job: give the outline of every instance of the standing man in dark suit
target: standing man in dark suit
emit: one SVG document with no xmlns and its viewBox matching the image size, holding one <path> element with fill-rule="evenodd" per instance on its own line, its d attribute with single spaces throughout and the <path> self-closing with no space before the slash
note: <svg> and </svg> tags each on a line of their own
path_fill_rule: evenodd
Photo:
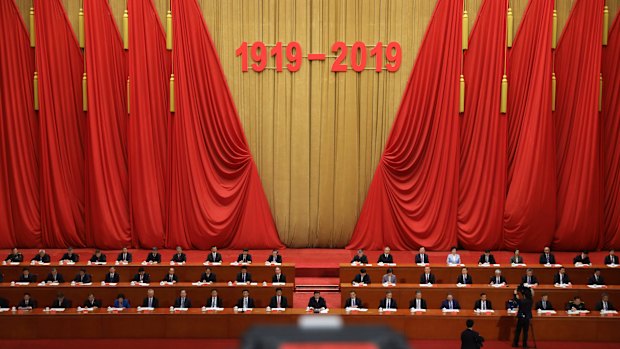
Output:
<svg viewBox="0 0 620 349">
<path fill-rule="evenodd" d="M 530 324 L 530 321 L 532 317 L 532 300 L 533 292 L 531 288 L 522 287 L 518 287 L 514 292 L 513 300 L 518 304 L 517 321 L 515 336 L 513 343 L 513 347 L 517 347 L 519 343 L 519 339 L 522 331 L 523 331 L 523 339 L 522 343 L 524 348 L 528 347 L 527 343 Z"/>
<path fill-rule="evenodd" d="M 173 256 L 171 260 L 172 262 L 179 263 L 186 263 L 186 257 L 185 253 L 182 252 L 182 248 L 179 246 L 176 247 L 176 252 Z"/>
<path fill-rule="evenodd" d="M 427 265 L 424 269 L 424 273 L 420 276 L 420 284 L 433 284 L 436 282 L 435 275 L 431 273 L 431 268 L 428 266 Z"/>
<path fill-rule="evenodd" d="M 212 263 L 221 263 L 222 261 L 222 257 L 220 253 L 218 252 L 217 251 L 217 247 L 212 245 L 210 254 L 207 256 L 207 260 L 205 261 Z"/>
<path fill-rule="evenodd" d="M 275 270 L 275 272 L 272 278 L 272 283 L 286 283 L 286 277 L 283 273 L 282 275 L 281 269 L 280 267 L 276 267 Z"/>
<path fill-rule="evenodd" d="M 541 255 L 539 259 L 539 263 L 542 264 L 556 264 L 556 262 L 554 254 L 552 254 L 549 247 L 544 247 L 543 253 Z"/>
<path fill-rule="evenodd" d="M 255 307 L 255 303 L 253 298 L 250 297 L 250 295 L 249 290 L 245 289 L 242 292 L 242 298 L 239 299 L 236 304 L 237 308 L 244 309 L 251 309 Z"/>
<path fill-rule="evenodd" d="M 362 308 L 362 300 L 356 296 L 356 292 L 355 291 L 351 291 L 350 293 L 350 297 L 345 301 L 345 308 Z"/>
<path fill-rule="evenodd" d="M 425 247 L 420 247 L 419 252 L 415 257 L 415 263 L 420 264 L 428 264 L 429 262 L 429 258 L 428 254 L 425 253 Z"/>
<path fill-rule="evenodd" d="M 152 289 L 148 289 L 147 294 L 147 298 L 146 296 L 143 300 L 142 307 L 149 308 L 157 308 L 159 307 L 159 303 L 158 299 L 154 297 L 154 290 Z"/>
<path fill-rule="evenodd" d="M 184 289 L 180 291 L 180 296 L 176 298 L 174 305 L 174 308 L 191 308 L 192 306 L 191 299 L 188 299 L 186 289 L 185 291 Z"/>
<path fill-rule="evenodd" d="M 308 307 L 312 309 L 323 309 L 327 308 L 325 299 L 324 298 L 320 296 L 320 292 L 318 291 L 314 291 L 314 295 L 310 298 L 308 303 Z"/>
<path fill-rule="evenodd" d="M 105 254 L 101 254 L 103 253 L 98 249 L 96 249 L 95 252 L 89 261 L 92 263 L 105 263 L 107 260 L 107 258 Z"/>
<path fill-rule="evenodd" d="M 422 298 L 422 293 L 419 289 L 415 293 L 415 298 L 411 300 L 410 299 L 409 308 L 411 309 L 415 309 L 419 310 L 423 309 L 427 309 L 427 305 L 426 301 Z"/>
<path fill-rule="evenodd" d="M 23 257 L 22 253 L 18 251 L 18 249 L 14 247 L 12 250 L 12 251 L 7 257 L 5 260 L 6 262 L 11 263 L 20 263 L 23 261 Z"/>
<path fill-rule="evenodd" d="M 252 263 L 252 257 L 249 253 L 249 251 L 246 247 L 246 249 L 243 249 L 242 253 L 238 255 L 237 262 L 240 263 L 248 263 L 248 264 Z"/>
<path fill-rule="evenodd" d="M 89 293 L 87 300 L 84 301 L 83 307 L 88 308 L 101 308 L 102 304 L 100 300 L 95 299 L 95 297 L 93 293 Z"/>
<path fill-rule="evenodd" d="M 481 348 L 484 340 L 479 334 L 479 333 L 473 330 L 474 322 L 472 319 L 468 319 L 466 322 L 467 329 L 461 333 L 461 349 L 477 349 Z"/>
<path fill-rule="evenodd" d="M 537 302 L 535 306 L 536 310 L 554 310 L 552 303 L 548 300 L 548 296 L 547 294 L 543 294 L 540 301 Z"/>
<path fill-rule="evenodd" d="M 386 293 L 386 297 L 384 299 L 380 300 L 379 307 L 379 308 L 388 309 L 398 309 L 397 306 L 396 299 L 395 301 L 392 297 L 392 293 L 391 291 L 387 291 Z"/>
<path fill-rule="evenodd" d="M 484 264 L 496 264 L 495 258 L 494 257 L 489 249 L 487 249 L 480 257 L 478 263 L 479 265 Z"/>
<path fill-rule="evenodd" d="M 609 265 L 617 265 L 619 264 L 619 260 L 618 256 L 615 255 L 615 253 L 614 249 L 612 249 L 608 252 L 610 253 L 605 257 L 604 262 L 604 264 Z"/>
<path fill-rule="evenodd" d="M 70 262 L 77 263 L 79 260 L 79 255 L 75 254 L 72 247 L 67 248 L 67 252 L 63 254 L 62 258 L 59 260 L 66 262 Z"/>
<path fill-rule="evenodd" d="M 379 263 L 394 263 L 392 255 L 390 253 L 390 248 L 386 246 L 384 249 L 384 250 L 383 254 L 379 255 L 378 262 Z"/>
<path fill-rule="evenodd" d="M 161 263 L 161 256 L 159 252 L 158 254 L 158 250 L 157 247 L 153 247 L 151 253 L 149 253 L 146 259 L 146 262 L 156 264 Z"/>
<path fill-rule="evenodd" d="M 370 284 L 370 278 L 365 268 L 361 268 L 363 269 L 360 269 L 360 273 L 356 275 L 352 283 L 357 283 Z"/>
<path fill-rule="evenodd" d="M 122 252 L 118 254 L 117 260 L 118 262 L 131 263 L 132 261 L 132 254 L 128 252 L 128 251 L 127 247 L 123 247 Z"/>
<path fill-rule="evenodd" d="M 144 268 L 142 267 L 141 266 L 138 270 L 138 273 L 134 275 L 133 279 L 130 281 L 132 281 L 140 283 L 150 283 L 150 275 L 147 273 L 146 273 Z"/>
<path fill-rule="evenodd" d="M 271 308 L 288 308 L 288 304 L 286 296 L 282 296 L 282 288 L 276 288 L 276 295 L 271 298 L 269 306 Z"/>
<path fill-rule="evenodd" d="M 211 268 L 207 267 L 200 277 L 200 282 L 206 283 L 207 282 L 212 282 L 212 283 L 216 282 L 216 274 L 212 273 L 212 272 Z"/>
<path fill-rule="evenodd" d="M 115 268 L 114 267 L 110 267 L 109 269 L 109 273 L 106 274 L 104 281 L 106 283 L 116 283 L 120 282 L 120 278 L 119 274 L 115 272 Z"/>
<path fill-rule="evenodd" d="M 216 289 L 211 290 L 211 297 L 207 299 L 207 301 L 205 307 L 210 308 L 223 308 L 223 303 L 222 298 L 218 297 L 218 293 Z"/>
<path fill-rule="evenodd" d="M 353 258 L 351 262 L 352 263 L 356 262 L 364 264 L 368 264 L 368 259 L 363 250 L 361 249 L 360 248 L 357 252 L 357 253 Z"/>
<path fill-rule="evenodd" d="M 602 276 L 601 275 L 601 269 L 597 268 L 596 267 L 594 274 L 588 278 L 588 285 L 605 285 L 605 282 Z"/>
<path fill-rule="evenodd" d="M 281 264 L 282 262 L 282 257 L 279 253 L 277 249 L 275 249 L 271 252 L 273 253 L 268 257 L 267 262 L 270 263 L 274 263 Z"/>
</svg>

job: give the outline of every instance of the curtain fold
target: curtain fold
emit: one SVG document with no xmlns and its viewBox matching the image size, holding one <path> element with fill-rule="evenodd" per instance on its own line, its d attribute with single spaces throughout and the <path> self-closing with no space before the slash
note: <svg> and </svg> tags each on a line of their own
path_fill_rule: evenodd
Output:
<svg viewBox="0 0 620 349">
<path fill-rule="evenodd" d="M 559 42 L 555 58 L 555 68 L 557 79 L 557 107 L 554 115 L 556 139 L 557 201 L 556 227 L 553 244 L 554 248 L 563 250 L 596 249 L 602 241 L 602 180 L 600 151 L 598 102 L 599 98 L 599 79 L 601 71 L 602 49 L 602 28 L 603 0 L 576 0 Z"/>
<path fill-rule="evenodd" d="M 131 243 L 128 188 L 127 141 L 127 96 L 126 81 L 128 74 L 125 54 L 122 40 L 107 0 L 84 0 L 85 45 L 88 103 L 86 145 L 86 244 L 107 249 L 120 248 Z"/>
<path fill-rule="evenodd" d="M 60 0 L 34 0 L 36 39 L 36 65 L 39 76 L 39 121 L 41 141 L 41 211 L 42 241 L 44 246 L 58 248 L 69 246 L 78 247 L 85 246 L 84 197 L 84 148 L 85 114 L 82 110 L 82 90 L 83 58 L 75 35 L 71 27 Z"/>
<path fill-rule="evenodd" d="M 458 87 L 461 53 L 461 22 L 463 6 L 462 1 L 439 0 L 423 41 L 383 154 L 376 171 L 348 248 L 381 249 L 385 244 L 397 250 L 413 249 L 421 245 L 434 250 L 447 249 L 457 241 L 456 226 L 458 191 L 454 190 L 458 185 L 459 146 L 458 141 Z"/>
</svg>

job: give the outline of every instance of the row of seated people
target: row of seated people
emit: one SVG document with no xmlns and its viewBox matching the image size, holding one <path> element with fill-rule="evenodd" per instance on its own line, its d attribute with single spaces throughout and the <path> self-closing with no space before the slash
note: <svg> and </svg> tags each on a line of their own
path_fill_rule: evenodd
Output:
<svg viewBox="0 0 620 349">
<path fill-rule="evenodd" d="M 571 281 L 564 267 L 561 267 L 554 276 L 554 284 L 561 285 L 571 285 Z M 419 284 L 436 284 L 436 278 L 429 266 L 426 266 L 419 279 Z M 605 285 L 605 281 L 601 273 L 601 269 L 596 268 L 591 276 L 587 280 L 587 285 Z M 506 278 L 502 274 L 501 269 L 496 269 L 494 275 L 489 278 L 489 285 L 508 285 Z M 537 277 L 533 273 L 533 269 L 528 268 L 525 275 L 522 276 L 520 283 L 535 286 L 539 284 Z M 366 269 L 362 268 L 352 281 L 353 284 L 370 284 L 371 280 Z M 460 275 L 457 277 L 456 284 L 473 284 L 474 281 L 467 268 L 463 267 Z M 386 274 L 383 275 L 381 282 L 383 284 L 396 285 L 397 278 L 392 268 L 388 268 Z"/>
<path fill-rule="evenodd" d="M 65 262 L 76 263 L 80 261 L 80 257 L 70 246 L 65 254 L 61 257 L 60 262 Z M 6 257 L 5 262 L 20 263 L 24 261 L 24 256 L 17 248 L 13 248 L 10 254 Z M 213 246 L 205 261 L 211 263 L 219 263 L 223 262 L 222 256 L 218 251 L 217 247 Z M 151 253 L 148 254 L 144 262 L 156 264 L 162 262 L 162 257 L 157 248 L 153 247 Z M 31 262 L 50 263 L 52 258 L 42 248 L 31 260 Z M 176 263 L 187 263 L 187 257 L 181 247 L 176 247 L 176 254 L 173 254 L 170 261 Z M 133 259 L 132 253 L 128 252 L 127 248 L 123 248 L 121 252 L 117 255 L 116 262 L 132 263 Z M 107 256 L 97 248 L 88 262 L 95 263 L 107 263 Z M 237 263 L 243 263 L 252 264 L 252 256 L 247 248 L 237 257 Z M 275 248 L 265 261 L 268 263 L 282 263 L 282 257 Z"/>
<path fill-rule="evenodd" d="M 545 247 L 539 258 L 538 263 L 546 265 L 556 264 L 556 258 L 549 247 Z M 446 263 L 450 265 L 458 264 L 462 263 L 461 258 L 457 251 L 457 247 L 452 247 L 446 259 Z M 420 247 L 419 253 L 415 255 L 414 262 L 418 264 L 430 264 L 430 258 L 424 247 Z M 479 265 L 488 264 L 497 264 L 495 258 L 490 250 L 486 250 L 480 257 L 478 263 Z M 577 265 L 591 265 L 588 251 L 583 251 L 573 259 L 573 263 Z M 377 263 L 395 263 L 389 247 L 385 247 L 383 253 L 378 256 Z M 354 263 L 369 264 L 368 259 L 363 250 L 359 249 L 350 263 Z M 615 251 L 612 249 L 602 262 L 607 265 L 619 265 L 619 257 L 615 255 Z M 525 260 L 520 254 L 519 250 L 515 250 L 514 255 L 509 259 L 510 264 L 525 264 Z"/>
<path fill-rule="evenodd" d="M 62 283 L 66 282 L 65 278 L 58 272 L 57 268 L 53 267 L 43 282 L 50 283 Z M 130 282 L 145 283 L 151 283 L 151 276 L 146 272 L 145 268 L 140 267 Z M 86 284 L 93 282 L 92 276 L 88 274 L 86 268 L 80 268 L 79 272 L 72 280 L 72 282 Z M 254 282 L 252 276 L 247 267 L 242 266 L 240 271 L 237 275 L 235 281 L 239 283 L 247 283 Z M 31 274 L 29 268 L 24 267 L 22 273 L 16 282 L 24 283 L 37 282 L 36 275 Z M 206 267 L 204 272 L 200 275 L 199 282 L 207 283 L 210 282 L 217 282 L 217 276 L 212 271 L 210 267 Z M 115 267 L 110 267 L 108 272 L 102 281 L 106 283 L 117 283 L 121 281 L 120 276 L 116 271 Z M 168 272 L 159 281 L 173 283 L 179 282 L 178 276 L 175 273 L 175 268 L 171 267 Z M 275 267 L 271 282 L 278 283 L 286 283 L 286 277 L 282 272 L 280 267 Z M 0 275 L 0 282 L 4 281 L 2 275 Z"/>
</svg>

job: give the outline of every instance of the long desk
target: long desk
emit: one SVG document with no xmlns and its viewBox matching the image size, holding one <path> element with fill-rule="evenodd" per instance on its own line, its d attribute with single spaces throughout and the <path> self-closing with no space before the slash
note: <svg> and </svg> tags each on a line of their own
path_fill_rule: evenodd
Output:
<svg viewBox="0 0 620 349">
<path fill-rule="evenodd" d="M 520 283 L 522 278 L 526 273 L 526 268 L 532 268 L 540 284 L 553 285 L 553 276 L 558 273 L 559 267 L 549 267 L 538 264 L 514 267 L 509 264 L 503 264 L 485 267 L 474 264 L 467 264 L 459 266 L 448 266 L 444 264 L 430 264 L 431 271 L 437 278 L 437 283 L 444 284 L 456 283 L 457 278 L 460 274 L 463 266 L 467 267 L 469 275 L 473 278 L 474 283 L 487 283 L 494 274 L 495 269 L 500 269 L 507 282 L 514 285 Z M 350 283 L 359 272 L 361 268 L 365 268 L 372 282 L 380 282 L 387 269 L 392 267 L 399 283 L 418 283 L 425 267 L 414 264 L 398 264 L 394 266 L 385 265 L 381 266 L 376 264 L 368 265 L 362 265 L 340 264 L 340 283 Z M 594 268 L 600 268 L 607 285 L 620 285 L 620 267 L 611 268 L 605 265 L 595 265 L 587 267 L 575 267 L 571 265 L 565 265 L 566 272 L 573 284 L 585 285 L 588 279 L 594 272 Z"/>
<path fill-rule="evenodd" d="M 220 265 L 211 265 L 207 266 L 200 263 L 189 263 L 181 265 L 172 265 L 168 263 L 143 265 L 139 263 L 115 265 L 114 262 L 109 262 L 105 265 L 92 265 L 82 262 L 70 265 L 54 262 L 49 265 L 44 265 L 24 263 L 17 265 L 0 265 L 0 273 L 4 274 L 4 282 L 16 281 L 21 274 L 24 267 L 28 267 L 31 273 L 37 275 L 39 281 L 46 278 L 52 267 L 56 267 L 59 273 L 63 275 L 66 281 L 70 281 L 79 273 L 79 269 L 83 267 L 93 276 L 93 281 L 98 282 L 103 280 L 110 267 L 114 266 L 122 281 L 129 282 L 137 272 L 140 267 L 144 267 L 147 273 L 149 273 L 152 281 L 159 281 L 167 274 L 170 267 L 174 267 L 180 282 L 196 282 L 207 267 L 211 268 L 213 273 L 216 274 L 218 282 L 234 281 L 242 266 L 228 263 Z M 248 271 L 252 276 L 253 280 L 258 282 L 271 281 L 276 266 L 258 263 L 248 265 Z M 290 263 L 285 263 L 279 266 L 289 283 L 294 283 L 295 275 L 295 265 Z"/>
<path fill-rule="evenodd" d="M 368 308 L 378 308 L 379 301 L 385 297 L 385 293 L 390 290 L 399 307 L 404 308 L 408 307 L 410 300 L 414 298 L 416 290 L 421 290 L 428 307 L 432 309 L 438 309 L 441 303 L 446 297 L 447 293 L 451 293 L 460 304 L 462 309 L 473 309 L 475 301 L 480 298 L 480 293 L 484 292 L 492 303 L 495 309 L 504 309 L 506 301 L 513 298 L 514 287 L 495 288 L 488 285 L 470 285 L 466 287 L 458 287 L 454 284 L 442 284 L 431 287 L 422 287 L 418 284 L 398 284 L 394 286 L 385 287 L 380 284 L 373 284 L 366 286 L 356 286 L 342 283 L 341 288 L 342 305 L 347 300 L 351 291 L 355 291 L 357 295 Z M 594 289 L 587 286 L 573 286 L 569 288 L 557 288 L 553 286 L 542 285 L 534 288 L 534 303 L 539 300 L 542 294 L 549 294 L 549 300 L 556 309 L 562 309 L 575 295 L 579 295 L 586 304 L 589 310 L 593 310 L 595 306 L 601 299 L 601 293 L 607 293 L 610 297 L 610 301 L 614 304 L 620 304 L 620 286 L 612 286 Z"/>
<path fill-rule="evenodd" d="M 148 286 L 132 285 L 126 282 L 113 286 L 103 286 L 99 284 L 84 286 L 78 285 L 72 286 L 68 283 L 57 285 L 36 286 L 38 284 L 31 284 L 27 286 L 12 286 L 6 283 L 0 283 L 0 297 L 7 299 L 10 305 L 15 305 L 22 299 L 25 292 L 30 293 L 33 299 L 37 301 L 38 307 L 43 308 L 52 304 L 58 291 L 63 292 L 66 298 L 72 301 L 74 308 L 82 304 L 91 292 L 106 306 L 112 305 L 118 294 L 123 293 L 133 307 L 141 304 L 149 288 L 153 288 L 155 292 L 155 297 L 159 299 L 160 307 L 168 307 L 174 304 L 174 300 L 179 296 L 180 290 L 185 289 L 195 308 L 205 304 L 206 300 L 211 294 L 211 289 L 217 289 L 219 295 L 222 299 L 225 307 L 232 307 L 242 295 L 242 290 L 247 288 L 250 292 L 250 296 L 255 300 L 256 306 L 265 307 L 269 304 L 271 297 L 275 295 L 275 289 L 280 286 L 283 290 L 283 294 L 292 306 L 294 286 L 290 282 L 283 286 L 261 285 L 236 285 L 230 286 L 225 283 L 217 283 L 198 286 L 184 282 L 162 286 L 158 283 L 152 283 Z"/>
<path fill-rule="evenodd" d="M 97 310 L 90 313 L 78 313 L 74 308 L 53 314 L 46 313 L 39 309 L 29 312 L 18 311 L 14 315 L 11 311 L 0 313 L 0 337 L 8 339 L 83 338 L 109 338 L 111 334 L 115 338 L 238 338 L 253 324 L 294 324 L 299 317 L 308 313 L 303 309 L 288 309 L 282 313 L 267 313 L 264 309 L 256 308 L 250 313 L 234 313 L 230 308 L 217 312 L 204 312 L 199 309 L 191 309 L 186 312 L 171 313 L 166 309 L 157 309 L 153 312 L 139 313 L 135 308 L 116 313 L 110 313 L 105 309 Z M 515 324 L 514 316 L 501 310 L 489 315 L 479 315 L 469 310 L 448 314 L 435 309 L 413 315 L 407 310 L 400 310 L 394 313 L 381 313 L 373 309 L 363 313 L 347 313 L 341 309 L 331 309 L 329 315 L 340 315 L 348 325 L 386 324 L 411 339 L 459 339 L 467 318 L 474 318 L 477 331 L 488 340 L 508 340 L 512 338 Z M 597 312 L 581 316 L 571 316 L 559 311 L 557 315 L 547 316 L 534 315 L 533 323 L 537 340 L 590 341 L 620 342 L 620 333 L 617 329 L 620 324 L 619 316 L 602 316 Z M 312 314 L 311 316 L 326 316 L 323 314 Z"/>
</svg>

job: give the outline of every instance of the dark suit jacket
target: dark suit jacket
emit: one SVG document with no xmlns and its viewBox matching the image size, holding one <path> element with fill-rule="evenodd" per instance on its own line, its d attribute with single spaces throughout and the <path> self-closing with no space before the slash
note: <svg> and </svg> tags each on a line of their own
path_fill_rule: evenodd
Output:
<svg viewBox="0 0 620 349">
<path fill-rule="evenodd" d="M 479 298 L 478 301 L 477 299 L 474 306 L 474 310 L 479 309 L 481 309 L 481 306 L 482 302 Z M 486 303 L 486 308 L 487 310 L 491 310 L 493 309 L 491 301 L 490 302 L 487 298 Z"/>
<path fill-rule="evenodd" d="M 578 305 L 575 305 L 573 301 L 569 301 L 566 307 L 566 310 L 569 310 L 573 308 L 573 307 L 577 310 L 587 310 L 586 306 L 584 302 L 582 302 Z"/>
<path fill-rule="evenodd" d="M 443 300 L 441 304 L 440 309 L 449 309 L 449 304 L 448 300 Z M 453 309 L 460 309 L 460 305 L 456 299 L 453 299 Z"/>
<path fill-rule="evenodd" d="M 172 261 L 176 263 L 181 263 L 186 262 L 186 257 L 185 253 L 181 253 L 180 257 L 178 253 L 175 253 L 172 257 L 171 261 Z"/>
<path fill-rule="evenodd" d="M 107 259 L 106 255 L 102 254 L 98 257 L 95 255 L 94 255 L 90 258 L 90 262 L 94 263 L 97 262 L 106 262 L 107 260 Z"/>
<path fill-rule="evenodd" d="M 206 272 L 204 272 L 201 274 L 200 281 L 203 282 L 216 282 L 216 274 L 212 273 L 211 273 L 207 276 Z"/>
<path fill-rule="evenodd" d="M 247 254 L 245 258 L 245 262 L 252 262 L 252 258 L 251 254 Z M 238 255 L 237 262 L 243 262 L 243 253 Z"/>
<path fill-rule="evenodd" d="M 461 349 L 477 349 L 481 348 L 482 337 L 480 337 L 479 333 L 475 331 L 469 329 L 465 329 L 461 334 Z"/>
<path fill-rule="evenodd" d="M 320 297 L 318 301 L 313 296 L 309 299 L 308 306 L 309 307 L 316 309 L 323 308 L 327 308 L 325 299 L 322 297 Z"/>
<path fill-rule="evenodd" d="M 482 254 L 479 259 L 478 263 L 481 264 L 487 263 L 486 262 L 485 254 Z M 496 264 L 496 262 L 494 257 L 491 253 L 488 258 L 489 260 L 488 264 Z"/>
<path fill-rule="evenodd" d="M 458 283 L 463 284 L 473 284 L 473 280 L 471 275 L 469 274 L 467 274 L 467 278 L 465 281 L 463 278 L 463 274 L 460 274 L 457 278 L 457 285 Z"/>
<path fill-rule="evenodd" d="M 221 297 L 217 297 L 216 302 L 217 304 L 214 306 L 218 308 L 223 308 L 223 303 Z M 208 297 L 207 300 L 205 307 L 209 308 L 213 307 L 212 297 Z"/>
<path fill-rule="evenodd" d="M 14 254 L 10 253 L 12 254 L 9 254 L 5 260 L 5 261 L 10 262 L 22 262 L 23 260 L 23 255 L 20 253 Z M 608 264 L 610 264 L 609 262 Z"/>
<path fill-rule="evenodd" d="M 213 259 L 213 255 L 210 251 L 207 258 L 208 263 L 209 262 L 222 262 L 222 257 L 220 253 L 216 253 L 216 257 L 214 258 Z"/>
<path fill-rule="evenodd" d="M 588 285 L 605 285 L 605 282 L 602 276 L 600 276 L 598 277 L 598 281 L 596 280 L 594 275 L 591 275 L 588 280 Z"/>
<path fill-rule="evenodd" d="M 150 283 L 150 275 L 147 273 L 143 274 L 142 283 Z M 140 274 L 138 273 L 137 275 L 136 273 L 131 281 L 138 282 L 140 282 Z"/>
<path fill-rule="evenodd" d="M 513 297 L 513 301 L 517 303 L 518 307 L 517 316 L 517 318 L 527 319 L 531 319 L 532 317 L 532 300 L 530 299 L 524 298 L 518 299 L 515 294 Z"/>
<path fill-rule="evenodd" d="M 161 281 L 168 282 L 178 282 L 178 278 L 176 274 L 172 274 L 172 277 L 170 274 L 166 274 L 162 279 Z"/>
<path fill-rule="evenodd" d="M 118 254 L 117 261 L 123 261 L 132 262 L 132 254 L 128 252 L 125 259 L 123 259 L 123 254 L 122 252 Z"/>
<path fill-rule="evenodd" d="M 497 283 L 497 278 L 496 276 L 492 276 L 490 279 L 490 283 L 493 284 L 497 284 L 506 283 L 506 280 L 504 276 L 500 276 L 500 281 L 501 282 Z"/>
<path fill-rule="evenodd" d="M 153 252 L 149 253 L 146 259 L 146 262 L 152 262 L 161 263 L 161 254 L 159 253 L 157 253 L 154 257 L 152 253 Z"/>
<path fill-rule="evenodd" d="M 591 264 L 589 256 L 587 256 L 584 258 L 582 258 L 581 254 L 577 256 L 573 259 L 573 263 L 575 264 L 578 263 L 587 264 Z"/>
<path fill-rule="evenodd" d="M 192 306 L 191 299 L 187 297 L 185 299 L 184 308 L 191 308 Z M 174 307 L 177 308 L 181 307 L 181 297 L 177 297 L 174 304 Z"/>
<path fill-rule="evenodd" d="M 286 283 L 286 276 L 284 274 L 280 274 L 279 282 L 276 275 L 274 274 L 272 278 L 272 282 L 277 282 Z"/>
<path fill-rule="evenodd" d="M 368 259 L 366 255 L 362 255 L 362 257 L 360 257 L 356 254 L 353 258 L 351 262 L 351 263 L 356 262 L 362 263 L 364 264 L 368 264 Z"/>
<path fill-rule="evenodd" d="M 604 262 L 606 265 L 613 264 L 619 264 L 619 260 L 618 256 L 614 255 L 612 261 L 612 257 L 611 255 L 607 255 L 604 260 Z"/>
<path fill-rule="evenodd" d="M 120 277 L 119 273 L 114 273 L 114 275 L 112 278 L 110 273 L 106 273 L 105 280 L 103 280 L 107 283 L 116 283 L 120 282 Z"/>
<path fill-rule="evenodd" d="M 274 262 L 273 258 L 274 260 L 273 255 L 270 255 L 267 260 L 267 262 L 272 263 L 282 263 L 282 257 L 281 255 L 277 255 L 277 257 L 275 261 Z"/>
<path fill-rule="evenodd" d="M 549 261 L 547 261 L 547 258 L 544 252 L 540 255 L 539 262 L 541 264 L 556 264 L 556 262 L 554 254 L 550 253 L 549 256 Z"/>
<path fill-rule="evenodd" d="M 359 308 L 361 308 L 363 307 L 363 303 L 361 299 L 357 297 L 356 297 L 355 301 L 355 305 Z M 345 308 L 353 306 L 352 305 L 352 300 L 350 297 L 346 299 L 345 304 Z"/>
<path fill-rule="evenodd" d="M 538 284 L 538 281 L 536 276 L 534 275 L 532 275 L 530 279 L 530 284 Z M 521 283 L 527 283 L 527 275 L 524 275 L 521 280 Z"/>
<path fill-rule="evenodd" d="M 28 277 L 24 276 L 25 275 L 21 274 L 18 280 L 18 282 L 36 282 L 37 278 L 37 276 L 33 274 L 29 274 Z"/>
<path fill-rule="evenodd" d="M 83 307 L 87 308 L 91 308 L 96 307 L 101 308 L 102 304 L 100 300 L 95 299 L 95 300 L 91 303 L 88 299 L 84 301 Z"/>
<path fill-rule="evenodd" d="M 17 308 L 25 308 L 29 306 L 29 307 L 33 308 L 33 309 L 37 307 L 37 303 L 35 300 L 31 299 L 30 298 L 29 302 L 27 306 L 26 303 L 24 299 L 22 299 L 18 304 Z"/>
<path fill-rule="evenodd" d="M 50 306 L 50 308 L 70 308 L 72 305 L 71 301 L 65 298 L 62 299 L 64 300 L 60 301 L 57 298 Z"/>
<path fill-rule="evenodd" d="M 65 281 L 63 276 L 59 273 L 56 274 L 56 279 L 54 280 L 52 273 L 49 273 L 46 279 L 45 278 L 45 282 L 53 282 L 55 281 L 60 283 L 64 283 Z"/>
<path fill-rule="evenodd" d="M 70 257 L 68 253 L 64 253 L 61 259 L 62 260 L 70 260 L 77 263 L 79 260 L 79 255 L 75 254 L 77 253 L 72 253 L 72 254 Z"/>
<path fill-rule="evenodd" d="M 595 309 L 598 311 L 601 311 L 603 308 L 603 302 L 601 301 L 599 301 L 596 305 Z M 607 310 L 616 310 L 612 303 L 608 302 L 607 303 Z"/>
<path fill-rule="evenodd" d="M 270 301 L 269 306 L 269 307 L 273 308 L 277 308 L 277 300 L 276 296 L 273 296 Z M 283 296 L 281 296 L 281 308 L 288 308 L 288 305 L 287 298 Z"/>
<path fill-rule="evenodd" d="M 425 284 L 429 283 L 434 284 L 436 281 L 435 275 L 431 273 L 429 275 L 429 279 L 427 283 L 426 274 L 424 273 L 422 273 L 420 277 L 420 284 Z"/>
<path fill-rule="evenodd" d="M 47 254 L 46 254 L 42 257 L 38 254 L 32 258 L 32 261 L 47 263 L 50 263 L 50 256 Z"/>
<path fill-rule="evenodd" d="M 361 274 L 357 274 L 354 279 L 353 282 L 360 283 L 364 283 L 369 284 L 371 283 L 369 275 L 367 274 L 363 276 Z"/>
<path fill-rule="evenodd" d="M 152 307 L 154 308 L 158 308 L 159 306 L 159 302 L 157 298 L 155 297 L 153 297 L 152 302 Z M 141 306 L 144 307 L 148 307 L 148 297 L 145 297 Z"/>
<path fill-rule="evenodd" d="M 536 310 L 540 309 L 543 310 L 554 310 L 552 303 L 549 301 L 546 302 L 545 307 L 543 307 L 543 305 L 542 301 L 538 301 L 535 306 Z"/>
<path fill-rule="evenodd" d="M 252 282 L 252 278 L 250 273 L 248 271 L 246 274 L 245 282 Z M 237 276 L 236 281 L 239 282 L 243 282 L 243 280 L 242 273 L 238 273 Z"/>
<path fill-rule="evenodd" d="M 250 297 L 248 297 L 248 308 L 254 308 L 255 306 L 254 299 Z M 241 298 L 237 301 L 236 306 L 239 308 L 243 308 L 243 298 Z"/>
<path fill-rule="evenodd" d="M 409 303 L 409 308 L 414 308 L 416 304 L 416 299 L 411 299 Z M 427 309 L 427 304 L 425 300 L 423 299 L 421 299 L 421 308 L 423 309 Z"/>
<path fill-rule="evenodd" d="M 560 282 L 560 278 L 559 273 L 556 273 L 554 276 L 554 284 L 559 284 Z M 563 283 L 565 284 L 570 282 L 570 280 L 568 276 L 569 275 L 565 273 L 563 276 Z"/>
<path fill-rule="evenodd" d="M 80 274 L 79 274 L 72 280 L 75 282 L 80 283 L 78 282 L 86 283 L 90 283 L 92 282 L 92 278 L 90 274 L 84 274 L 84 275 L 82 278 Z"/>
<path fill-rule="evenodd" d="M 421 256 L 418 252 L 415 257 L 415 263 L 429 263 L 429 256 L 426 252 L 424 255 L 424 260 L 422 260 Z"/>
<path fill-rule="evenodd" d="M 379 255 L 378 260 L 378 264 L 379 262 L 386 263 L 393 263 L 393 256 L 390 254 L 386 257 L 384 253 L 383 253 Z"/>
<path fill-rule="evenodd" d="M 520 254 L 518 257 L 512 256 L 510 259 L 510 263 L 513 264 L 523 264 L 524 262 L 524 260 L 522 256 Z"/>
<path fill-rule="evenodd" d="M 393 297 L 390 301 L 390 309 L 398 309 L 397 303 L 395 299 Z M 386 309 L 387 299 L 385 298 L 383 299 L 381 299 L 379 304 L 379 308 L 383 308 Z"/>
</svg>

